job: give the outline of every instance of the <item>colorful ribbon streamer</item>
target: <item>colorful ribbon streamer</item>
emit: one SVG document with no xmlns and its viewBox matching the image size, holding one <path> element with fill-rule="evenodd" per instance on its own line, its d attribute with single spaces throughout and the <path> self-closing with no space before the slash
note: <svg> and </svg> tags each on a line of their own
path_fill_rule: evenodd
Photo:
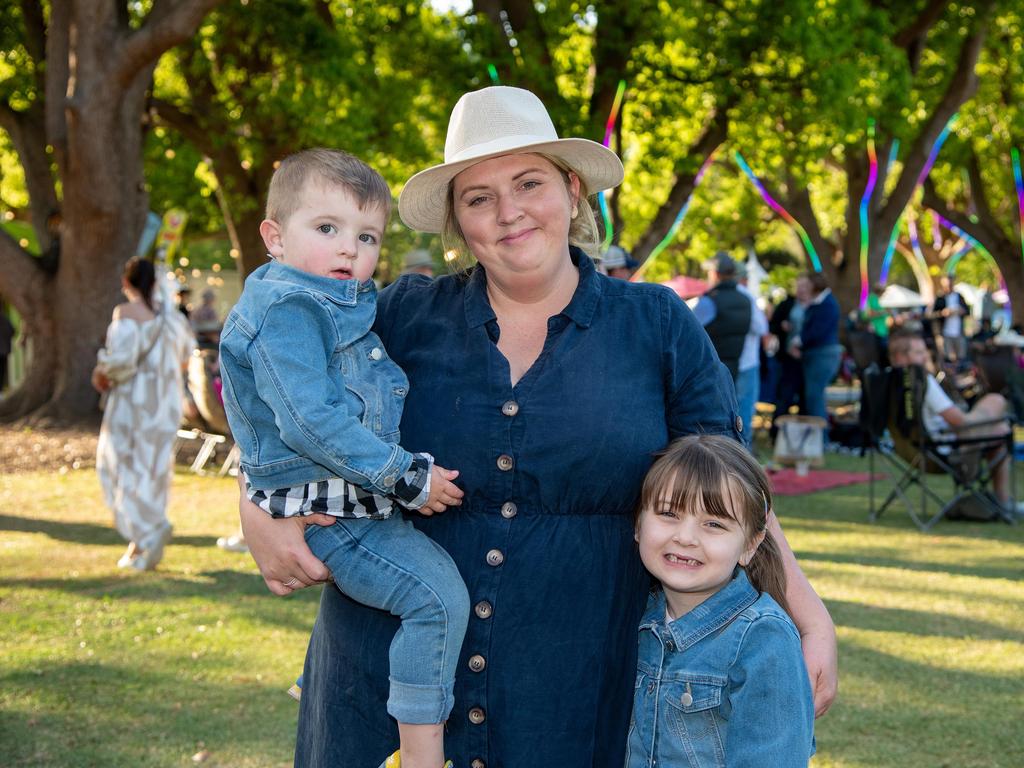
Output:
<svg viewBox="0 0 1024 768">
<path fill-rule="evenodd" d="M 887 283 L 888 275 L 899 236 L 904 216 L 901 214 L 896 223 L 890 236 L 882 264 L 879 277 L 879 282 L 884 285 Z"/>
<path fill-rule="evenodd" d="M 741 169 L 750 180 L 768 206 L 784 219 L 798 234 L 811 260 L 815 271 L 821 272 L 821 263 L 807 232 L 794 217 L 775 200 L 771 196 L 738 151 L 734 151 L 734 158 Z"/>
<path fill-rule="evenodd" d="M 992 256 L 982 243 L 941 215 L 934 211 L 932 213 L 936 220 L 937 224 L 940 223 L 958 237 L 961 238 L 974 249 L 975 249 L 992 260 Z"/>
<path fill-rule="evenodd" d="M 603 146 L 610 147 L 611 140 L 618 117 L 626 87 L 626 80 L 620 80 L 618 84 L 612 107 L 607 120 L 603 142 Z M 605 235 L 602 244 L 602 251 L 607 250 L 613 239 L 613 227 L 604 191 L 599 191 L 598 196 L 598 204 L 604 227 Z"/>
<path fill-rule="evenodd" d="M 645 263 L 648 263 L 658 256 L 676 236 L 678 230 L 688 211 L 694 192 L 701 182 L 706 172 L 711 165 L 717 152 L 717 148 L 708 155 L 694 179 L 693 188 L 674 220 L 666 235 L 652 250 Z"/>
<path fill-rule="evenodd" d="M 869 160 L 869 176 L 861 200 L 859 208 L 860 238 L 860 277 L 861 283 L 860 302 L 859 307 L 863 310 L 867 305 L 869 290 L 868 257 L 869 245 L 869 233 L 868 210 L 877 181 L 878 173 L 878 163 L 875 145 L 875 123 L 873 119 L 868 120 L 868 131 L 867 148 Z"/>
<path fill-rule="evenodd" d="M 1021 244 L 1022 258 L 1024 260 L 1024 176 L 1022 176 L 1022 171 L 1020 154 L 1017 148 L 1011 148 L 1011 156 L 1015 186 L 1018 201 L 1019 221 L 1019 231 Z"/>
<path fill-rule="evenodd" d="M 958 117 L 958 113 L 955 113 L 947 123 L 933 145 L 925 164 L 922 168 L 916 183 L 915 188 L 921 187 L 932 169 L 939 153 Z"/>
</svg>

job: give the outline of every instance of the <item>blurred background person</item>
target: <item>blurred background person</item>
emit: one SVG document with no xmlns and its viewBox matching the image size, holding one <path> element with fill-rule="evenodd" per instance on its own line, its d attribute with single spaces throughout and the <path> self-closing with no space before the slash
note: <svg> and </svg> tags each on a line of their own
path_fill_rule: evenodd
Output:
<svg viewBox="0 0 1024 768">
<path fill-rule="evenodd" d="M 182 414 L 182 371 L 195 344 L 189 325 L 157 284 L 153 262 L 135 257 L 126 262 L 121 282 L 126 301 L 116 307 L 92 376 L 93 386 L 107 397 L 97 448 L 97 469 L 106 505 L 112 510 L 117 531 L 130 543 L 117 566 L 150 571 L 160 562 L 173 529 L 165 514 L 172 469 L 172 445 Z"/>
<path fill-rule="evenodd" d="M 638 262 L 633 259 L 628 251 L 617 245 L 610 245 L 600 263 L 607 275 L 618 279 L 629 280 L 638 266 Z"/>
<path fill-rule="evenodd" d="M 969 310 L 962 296 L 953 289 L 952 279 L 950 275 L 943 275 L 940 280 L 940 292 L 931 309 L 932 317 L 940 323 L 941 355 L 947 361 L 955 363 L 965 360 L 967 352 L 963 326 L 963 318 Z"/>
<path fill-rule="evenodd" d="M 808 415 L 817 416 L 827 420 L 826 388 L 835 378 L 838 372 L 843 351 L 838 339 L 840 312 L 838 302 L 832 294 L 823 275 L 817 272 L 803 274 L 798 280 L 798 297 L 802 289 L 809 299 L 804 311 L 799 334 L 794 340 L 790 353 L 801 360 L 803 370 L 805 409 Z"/>
<path fill-rule="evenodd" d="M 216 348 L 219 343 L 220 332 L 222 327 L 222 322 L 216 304 L 217 293 L 211 288 L 205 288 L 201 295 L 201 305 L 192 310 L 189 317 L 195 337 L 201 348 Z"/>
<path fill-rule="evenodd" d="M 434 277 L 434 261 L 428 250 L 422 249 L 414 249 L 406 254 L 403 264 L 402 274 L 420 274 L 430 277 Z"/>
<path fill-rule="evenodd" d="M 0 392 L 7 388 L 7 377 L 8 359 L 12 350 L 12 344 L 15 334 L 15 329 L 2 306 L 0 306 Z"/>
</svg>

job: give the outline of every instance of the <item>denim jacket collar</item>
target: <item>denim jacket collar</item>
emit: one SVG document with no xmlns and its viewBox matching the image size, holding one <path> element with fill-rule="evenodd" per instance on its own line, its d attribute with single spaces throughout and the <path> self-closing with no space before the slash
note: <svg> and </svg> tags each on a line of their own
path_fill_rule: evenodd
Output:
<svg viewBox="0 0 1024 768">
<path fill-rule="evenodd" d="M 695 644 L 709 635 L 719 631 L 758 599 L 759 594 L 750 583 L 744 570 L 737 567 L 732 579 L 724 588 L 678 619 L 668 623 L 667 628 L 679 650 L 683 650 Z M 666 599 L 662 590 L 652 602 L 641 621 L 640 630 L 653 630 L 666 622 Z"/>
<path fill-rule="evenodd" d="M 579 281 L 573 296 L 569 303 L 560 314 L 566 316 L 582 329 L 591 325 L 598 302 L 603 292 L 603 286 L 592 260 L 578 247 L 570 246 L 570 256 L 579 273 Z M 477 264 L 469 278 L 469 283 L 465 292 L 465 307 L 467 323 L 471 327 L 478 327 L 492 320 L 496 317 L 487 297 L 486 288 L 486 273 L 482 266 Z"/>
<path fill-rule="evenodd" d="M 361 283 L 357 279 L 340 280 L 307 273 L 276 260 L 272 261 L 252 274 L 259 275 L 259 279 L 272 280 L 283 280 L 313 290 L 340 305 L 353 306 L 359 301 L 373 300 L 377 289 L 371 279 Z"/>
</svg>

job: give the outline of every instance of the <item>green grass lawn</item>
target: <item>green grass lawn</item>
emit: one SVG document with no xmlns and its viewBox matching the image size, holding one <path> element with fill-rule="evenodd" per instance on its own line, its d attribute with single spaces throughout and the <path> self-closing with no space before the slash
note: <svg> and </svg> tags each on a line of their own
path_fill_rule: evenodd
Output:
<svg viewBox="0 0 1024 768">
<path fill-rule="evenodd" d="M 178 474 L 170 512 L 176 535 L 157 573 L 121 573 L 114 565 L 124 546 L 110 524 L 93 471 L 9 475 L 0 479 L 0 766 L 187 766 L 202 752 L 207 766 L 290 766 L 297 707 L 284 692 L 300 668 L 319 594 L 311 589 L 282 600 L 268 595 L 250 558 L 218 551 L 213 540 L 235 529 L 236 482 Z M 895 508 L 876 524 L 867 524 L 867 485 L 857 485 L 801 497 L 780 497 L 776 507 L 804 568 L 836 618 L 840 640 L 841 694 L 831 712 L 817 724 L 818 753 L 814 766 L 1020 767 L 1024 757 L 1024 525 L 941 523 L 924 536 Z M 833 468 L 864 469 L 860 459 L 832 456 Z"/>
</svg>

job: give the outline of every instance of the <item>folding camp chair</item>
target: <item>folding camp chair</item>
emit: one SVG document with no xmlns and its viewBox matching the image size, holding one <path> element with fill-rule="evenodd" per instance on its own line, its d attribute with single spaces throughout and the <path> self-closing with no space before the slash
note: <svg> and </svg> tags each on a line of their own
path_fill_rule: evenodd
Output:
<svg viewBox="0 0 1024 768">
<path fill-rule="evenodd" d="M 868 369 L 864 375 L 860 420 L 870 461 L 870 521 L 875 521 L 897 499 L 901 500 L 915 525 L 922 531 L 927 531 L 941 519 L 969 506 L 978 515 L 1013 523 L 1015 518 L 1001 506 L 989 490 L 994 472 L 1004 461 L 1011 461 L 1011 485 L 1013 476 L 1013 431 L 998 436 L 939 439 L 930 436 L 923 424 L 923 407 L 927 383 L 926 372 L 916 365 L 904 368 Z M 893 468 L 898 478 L 893 489 L 879 508 L 875 507 L 875 454 L 880 456 Z M 953 497 L 945 498 L 927 481 L 929 475 L 948 475 L 954 485 Z M 913 485 L 920 487 L 920 502 L 916 505 L 906 492 Z M 936 506 L 938 511 L 929 510 L 930 502 Z"/>
</svg>

